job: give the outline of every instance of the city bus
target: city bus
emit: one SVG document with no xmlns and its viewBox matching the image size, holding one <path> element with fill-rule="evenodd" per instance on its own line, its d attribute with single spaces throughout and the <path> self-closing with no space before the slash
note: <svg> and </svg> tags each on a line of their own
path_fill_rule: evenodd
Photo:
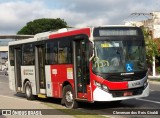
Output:
<svg viewBox="0 0 160 118">
<path fill-rule="evenodd" d="M 137 27 L 123 26 L 99 26 L 99 27 L 73 28 L 65 28 L 54 31 L 36 34 L 33 38 L 9 42 L 9 61 L 8 65 L 9 71 L 9 84 L 11 89 L 18 93 L 25 93 L 27 99 L 31 100 L 36 97 L 45 98 L 49 97 L 60 98 L 62 104 L 69 108 L 74 108 L 78 107 L 78 102 L 82 101 L 91 103 L 104 101 L 108 101 L 116 103 L 119 103 L 124 100 L 136 98 L 147 97 L 149 93 L 148 73 L 146 64 L 145 45 L 144 37 L 141 28 Z"/>
</svg>

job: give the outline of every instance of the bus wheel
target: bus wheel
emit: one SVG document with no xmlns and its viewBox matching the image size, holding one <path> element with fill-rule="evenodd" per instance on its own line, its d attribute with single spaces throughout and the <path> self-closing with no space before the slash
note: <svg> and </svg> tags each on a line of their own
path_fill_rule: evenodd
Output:
<svg viewBox="0 0 160 118">
<path fill-rule="evenodd" d="M 34 95 L 32 95 L 32 89 L 29 81 L 28 80 L 25 84 L 25 91 L 26 97 L 28 100 L 32 100 L 35 99 Z"/>
<path fill-rule="evenodd" d="M 63 97 L 64 103 L 67 108 L 74 109 L 78 107 L 78 104 L 76 100 L 75 102 L 75 97 L 74 96 L 72 87 L 69 85 L 68 85 L 64 87 L 63 92 Z"/>
</svg>

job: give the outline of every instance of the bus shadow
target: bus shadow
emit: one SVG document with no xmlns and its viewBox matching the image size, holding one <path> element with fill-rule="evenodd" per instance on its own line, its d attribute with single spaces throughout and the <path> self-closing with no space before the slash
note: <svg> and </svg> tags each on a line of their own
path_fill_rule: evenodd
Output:
<svg viewBox="0 0 160 118">
<path fill-rule="evenodd" d="M 109 102 L 97 102 L 93 103 L 83 102 L 78 102 L 78 109 L 82 109 L 93 110 L 108 109 L 121 108 L 133 108 L 138 107 L 134 104 L 128 104 L 131 102 L 123 102 L 119 103 Z M 45 98 L 47 99 L 38 98 L 37 100 L 42 102 L 45 103 L 52 103 L 57 105 L 61 105 L 61 99 L 57 98 Z"/>
<path fill-rule="evenodd" d="M 126 100 L 124 101 L 120 102 L 122 103 L 107 102 L 96 102 L 92 103 L 84 102 L 78 102 L 79 106 L 78 105 L 78 109 L 81 109 L 94 110 L 107 109 L 122 108 L 133 108 L 137 107 L 137 105 L 141 106 L 141 104 L 136 104 L 136 100 L 135 102 L 135 104 L 133 100 L 129 101 L 131 100 Z M 40 98 L 36 97 L 35 101 L 39 101 L 45 103 L 52 103 L 56 105 L 60 105 L 61 107 L 61 99 L 59 98 Z M 15 93 L 17 94 L 13 94 L 17 97 L 21 97 L 20 98 L 26 99 L 25 94 L 19 93 Z"/>
<path fill-rule="evenodd" d="M 15 93 L 14 96 L 21 98 L 26 98 L 25 94 L 21 93 Z"/>
<path fill-rule="evenodd" d="M 109 102 L 102 102 L 88 103 L 81 102 L 79 105 L 79 108 L 82 108 L 90 110 L 94 110 L 107 109 L 122 108 L 135 108 L 135 105 L 131 104 L 127 104 L 123 102 L 119 103 Z"/>
<path fill-rule="evenodd" d="M 35 97 L 34 101 L 39 101 L 45 103 L 51 103 L 59 105 L 61 105 L 61 99 L 57 98 L 48 98 L 50 97 L 46 98 L 43 98 Z M 15 93 L 14 96 L 25 99 L 27 99 L 25 94 L 23 93 Z"/>
<path fill-rule="evenodd" d="M 61 105 L 61 99 L 59 98 L 37 98 L 36 100 L 40 101 L 44 103 L 52 103 L 57 105 Z"/>
</svg>

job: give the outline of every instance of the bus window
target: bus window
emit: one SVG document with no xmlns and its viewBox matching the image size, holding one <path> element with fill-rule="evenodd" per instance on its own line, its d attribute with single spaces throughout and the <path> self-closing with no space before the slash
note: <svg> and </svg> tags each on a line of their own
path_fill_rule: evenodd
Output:
<svg viewBox="0 0 160 118">
<path fill-rule="evenodd" d="M 72 48 L 71 43 L 70 41 L 64 41 L 68 39 L 66 38 L 64 39 L 62 39 L 59 41 L 58 56 L 58 61 L 60 64 L 64 64 L 71 63 L 72 56 L 71 55 L 71 46 Z"/>
<path fill-rule="evenodd" d="M 48 65 L 53 64 L 57 64 L 58 62 L 58 42 L 56 41 L 50 41 L 46 43 L 46 64 Z"/>
<path fill-rule="evenodd" d="M 10 58 L 9 62 L 10 60 L 10 65 L 13 66 L 14 66 L 14 48 L 15 47 L 11 46 L 9 48 L 9 60 Z"/>
<path fill-rule="evenodd" d="M 35 59 L 34 48 L 34 44 L 24 44 L 22 50 L 23 50 L 22 53 L 23 57 L 22 55 L 23 59 L 22 61 L 23 65 L 34 65 L 35 63 Z"/>
</svg>

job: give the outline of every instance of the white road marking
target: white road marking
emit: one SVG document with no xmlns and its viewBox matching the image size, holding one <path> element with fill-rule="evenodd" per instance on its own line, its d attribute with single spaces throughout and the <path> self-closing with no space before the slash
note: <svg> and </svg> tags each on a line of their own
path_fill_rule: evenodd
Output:
<svg viewBox="0 0 160 118">
<path fill-rule="evenodd" d="M 155 104 L 160 104 L 160 102 L 156 101 L 149 100 L 137 98 L 135 99 L 148 102 L 157 103 Z"/>
</svg>

